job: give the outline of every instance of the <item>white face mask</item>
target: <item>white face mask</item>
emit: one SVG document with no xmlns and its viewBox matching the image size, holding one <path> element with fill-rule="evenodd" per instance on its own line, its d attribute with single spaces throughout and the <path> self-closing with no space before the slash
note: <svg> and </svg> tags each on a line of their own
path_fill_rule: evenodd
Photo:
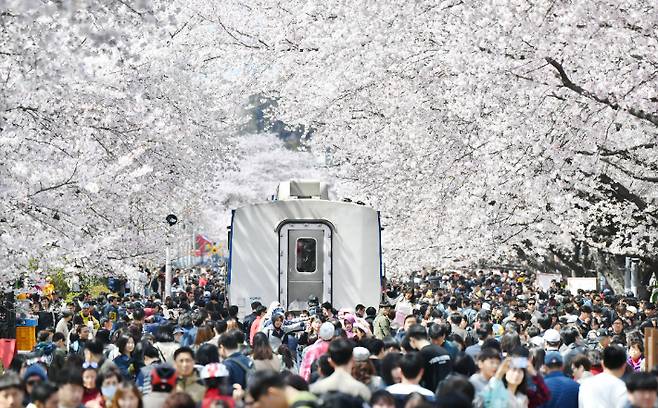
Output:
<svg viewBox="0 0 658 408">
<path fill-rule="evenodd" d="M 108 385 L 110 386 L 105 386 L 101 388 L 101 392 L 103 396 L 109 399 L 112 399 L 116 393 L 117 387 L 116 385 Z"/>
</svg>

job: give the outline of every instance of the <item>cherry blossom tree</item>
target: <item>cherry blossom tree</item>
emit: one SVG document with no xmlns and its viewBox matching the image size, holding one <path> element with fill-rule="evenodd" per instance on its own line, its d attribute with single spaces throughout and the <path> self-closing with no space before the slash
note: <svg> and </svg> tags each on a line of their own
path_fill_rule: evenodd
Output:
<svg viewBox="0 0 658 408">
<path fill-rule="evenodd" d="M 385 237 L 389 265 L 402 272 L 423 265 L 466 260 L 558 256 L 571 261 L 578 246 L 615 255 L 635 255 L 651 259 L 655 250 L 655 134 L 657 122 L 652 84 L 655 78 L 655 4 L 648 2 L 591 2 L 581 5 L 552 1 L 472 2 L 454 1 L 389 4 L 373 1 L 355 4 L 338 1 L 316 3 L 263 1 L 191 2 L 188 11 L 215 30 L 196 42 L 211 56 L 229 55 L 251 91 L 278 97 L 277 118 L 316 129 L 311 143 L 316 154 L 331 157 L 327 165 L 338 180 L 339 194 L 357 196 L 384 211 L 388 227 Z"/>
<path fill-rule="evenodd" d="M 0 74 L 4 80 L 0 86 L 2 119 L 0 173 L 2 180 L 0 211 L 0 251 L 5 282 L 11 282 L 32 257 L 52 265 L 73 264 L 84 267 L 85 273 L 105 274 L 123 270 L 120 264 L 160 255 L 166 240 L 165 215 L 173 213 L 193 218 L 200 215 L 205 208 L 203 191 L 213 182 L 217 171 L 232 166 L 230 134 L 234 121 L 231 105 L 222 106 L 222 88 L 190 68 L 183 52 L 172 43 L 183 24 L 175 22 L 175 11 L 146 1 L 101 3 L 11 1 L 0 9 L 2 50 Z"/>
<path fill-rule="evenodd" d="M 385 218 L 384 246 L 390 271 L 405 273 L 425 265 L 447 265 L 517 259 L 533 264 L 549 262 L 585 274 L 594 258 L 638 256 L 651 266 L 656 253 L 656 126 L 656 29 L 658 22 L 655 4 L 646 0 L 609 2 L 598 0 L 580 4 L 556 1 L 466 2 L 459 0 L 399 2 L 329 0 L 322 2 L 256 0 L 124 1 L 71 9 L 70 3 L 10 1 L 2 10 L 2 106 L 3 176 L 2 259 L 23 259 L 36 250 L 82 258 L 125 258 L 157 250 L 163 234 L 162 215 L 172 210 L 199 217 L 208 195 L 229 206 L 253 196 L 272 173 L 245 170 L 252 150 L 237 136 L 248 98 L 258 95 L 278 101 L 268 113 L 272 119 L 313 131 L 305 142 L 335 182 L 336 195 L 360 199 L 381 210 Z M 250 180 L 242 195 L 235 180 Z M 275 159 L 258 169 L 277 167 Z"/>
</svg>

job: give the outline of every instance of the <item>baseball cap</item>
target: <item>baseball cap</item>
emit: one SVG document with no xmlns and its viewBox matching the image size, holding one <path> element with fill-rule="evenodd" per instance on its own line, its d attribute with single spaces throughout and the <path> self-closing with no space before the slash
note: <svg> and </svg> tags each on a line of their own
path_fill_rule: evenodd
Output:
<svg viewBox="0 0 658 408">
<path fill-rule="evenodd" d="M 560 341 L 561 340 L 560 335 L 558 331 L 554 329 L 548 329 L 544 334 L 543 339 L 547 342 L 552 343 L 556 343 Z"/>
<path fill-rule="evenodd" d="M 321 325 L 319 332 L 319 337 L 324 340 L 328 341 L 332 339 L 334 337 L 335 331 L 335 327 L 332 323 L 328 322 L 326 322 Z"/>
<path fill-rule="evenodd" d="M 368 349 L 364 347 L 355 347 L 353 350 L 353 356 L 355 361 L 360 362 L 366 361 L 370 358 L 370 353 Z"/>
<path fill-rule="evenodd" d="M 544 359 L 544 364 L 548 366 L 549 365 L 561 365 L 563 364 L 563 360 L 562 355 L 558 352 L 552 351 L 547 353 Z"/>
<path fill-rule="evenodd" d="M 200 376 L 201 379 L 205 379 L 223 377 L 229 377 L 229 372 L 225 365 L 221 363 L 211 363 L 206 365 L 205 365 L 201 371 Z"/>
<path fill-rule="evenodd" d="M 173 334 L 184 333 L 185 333 L 184 329 L 180 327 L 176 327 L 173 332 Z"/>
<path fill-rule="evenodd" d="M 634 314 L 637 314 L 637 308 L 633 306 L 627 306 L 626 309 L 626 311 L 630 312 Z"/>
</svg>

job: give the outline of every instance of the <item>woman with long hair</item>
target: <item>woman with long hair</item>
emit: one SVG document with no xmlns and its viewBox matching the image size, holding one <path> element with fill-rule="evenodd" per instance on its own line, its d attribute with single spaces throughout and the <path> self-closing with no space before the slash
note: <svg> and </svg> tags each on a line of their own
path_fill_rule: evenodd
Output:
<svg viewBox="0 0 658 408">
<path fill-rule="evenodd" d="M 357 321 L 353 326 L 353 330 L 355 335 L 354 338 L 359 344 L 363 344 L 367 339 L 371 337 L 371 333 L 368 326 L 367 327 L 367 322 L 361 322 Z"/>
<path fill-rule="evenodd" d="M 135 363 L 133 359 L 132 354 L 135 348 L 135 342 L 133 338 L 129 336 L 122 336 L 117 341 L 117 347 L 120 354 L 113 361 L 120 371 L 124 379 L 134 379 L 135 373 Z"/>
<path fill-rule="evenodd" d="M 116 392 L 112 400 L 112 404 L 110 408 L 143 408 L 142 396 L 136 385 L 134 383 L 126 381 L 122 383 L 117 387 Z"/>
<path fill-rule="evenodd" d="M 279 357 L 274 354 L 270 345 L 270 341 L 265 333 L 259 332 L 254 337 L 252 355 L 255 371 L 261 371 L 272 370 L 277 372 L 281 370 L 281 361 Z"/>
<path fill-rule="evenodd" d="M 529 403 L 527 392 L 527 376 L 526 369 L 513 363 L 518 358 L 511 358 L 507 357 L 500 365 L 494 377 L 492 377 L 483 393 L 484 408 L 527 408 Z"/>
<path fill-rule="evenodd" d="M 82 376 L 83 382 L 83 394 L 82 405 L 86 404 L 91 401 L 97 400 L 100 402 L 102 399 L 100 391 L 97 385 L 97 379 L 98 375 L 97 370 L 97 364 L 84 363 L 83 366 Z"/>
<path fill-rule="evenodd" d="M 211 325 L 205 324 L 198 328 L 196 337 L 194 343 L 194 347 L 195 351 L 198 351 L 200 346 L 202 345 L 214 337 L 214 331 Z"/>
<path fill-rule="evenodd" d="M 356 347 L 354 350 L 354 361 L 351 374 L 356 379 L 367 386 L 370 389 L 371 393 L 381 389 L 385 388 L 382 378 L 376 375 L 376 371 L 373 363 L 369 358 L 369 351 L 362 347 Z"/>
<path fill-rule="evenodd" d="M 278 349 L 277 352 L 281 359 L 282 363 L 282 371 L 286 371 L 293 374 L 297 374 L 299 370 L 296 362 L 292 352 L 287 345 L 282 344 Z"/>
</svg>

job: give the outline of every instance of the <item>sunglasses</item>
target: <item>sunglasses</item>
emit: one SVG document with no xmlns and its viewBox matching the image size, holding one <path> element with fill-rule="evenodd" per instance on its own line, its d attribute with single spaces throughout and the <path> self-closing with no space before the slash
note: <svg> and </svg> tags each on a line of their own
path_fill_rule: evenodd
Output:
<svg viewBox="0 0 658 408">
<path fill-rule="evenodd" d="M 40 379 L 34 379 L 26 382 L 26 385 L 32 386 L 38 384 L 42 382 Z"/>
</svg>

